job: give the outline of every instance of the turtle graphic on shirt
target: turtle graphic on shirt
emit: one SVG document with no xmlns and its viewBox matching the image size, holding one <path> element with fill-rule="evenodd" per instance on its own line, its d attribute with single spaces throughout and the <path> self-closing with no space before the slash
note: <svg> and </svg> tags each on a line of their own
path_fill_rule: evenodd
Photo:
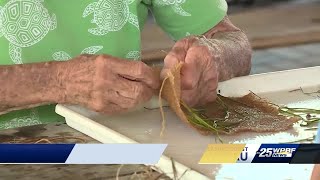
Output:
<svg viewBox="0 0 320 180">
<path fill-rule="evenodd" d="M 129 51 L 126 56 L 127 59 L 140 60 L 141 56 L 141 52 L 139 51 L 135 51 L 134 49 L 133 51 Z"/>
<path fill-rule="evenodd" d="M 42 4 L 44 0 L 9 0 L 2 8 L 0 5 L 0 37 L 5 37 L 9 42 L 9 53 L 10 57 L 15 64 L 22 64 L 21 54 L 22 48 L 29 47 L 36 44 L 44 38 L 48 33 L 50 31 L 55 29 L 57 25 L 56 17 L 55 14 L 50 15 L 48 11 Z"/>
<path fill-rule="evenodd" d="M 93 13 L 93 18 L 91 22 L 97 25 L 97 27 L 96 28 L 92 28 L 88 30 L 89 32 L 90 33 L 94 35 L 101 36 L 105 35 L 110 32 L 115 32 L 121 30 L 128 22 L 134 26 L 138 29 L 139 29 L 139 25 L 137 16 L 129 11 L 129 4 L 130 4 L 136 0 L 99 0 L 89 4 L 85 9 L 83 13 L 83 18 L 84 18 Z"/>
<path fill-rule="evenodd" d="M 181 6 L 183 4 L 187 1 L 185 0 L 155 0 L 152 2 L 156 5 L 161 6 L 171 6 L 171 7 L 176 14 L 183 16 L 191 16 L 191 14 L 185 11 Z"/>
<path fill-rule="evenodd" d="M 59 52 L 55 52 L 52 56 L 53 60 L 58 61 L 66 61 L 72 58 L 67 52 L 63 51 L 57 51 Z M 81 53 L 82 54 L 95 54 L 102 49 L 103 49 L 103 46 L 91 46 L 89 47 L 84 49 Z M 140 56 L 140 51 L 130 51 L 126 56 L 126 58 L 135 60 L 139 60 L 141 55 Z"/>
<path fill-rule="evenodd" d="M 55 52 L 52 56 L 55 61 L 66 61 L 72 58 L 67 52 L 63 51 L 57 51 L 59 52 Z M 88 47 L 83 50 L 82 50 L 81 54 L 95 54 L 102 49 L 103 49 L 103 46 L 91 46 L 89 47 Z"/>
<path fill-rule="evenodd" d="M 37 109 L 31 109 L 30 112 L 30 114 L 25 116 L 17 117 L 10 120 L 7 122 L 6 120 L 4 123 L 0 123 L 0 129 L 4 129 L 15 128 L 27 126 L 42 124 L 41 123 L 38 113 Z"/>
</svg>

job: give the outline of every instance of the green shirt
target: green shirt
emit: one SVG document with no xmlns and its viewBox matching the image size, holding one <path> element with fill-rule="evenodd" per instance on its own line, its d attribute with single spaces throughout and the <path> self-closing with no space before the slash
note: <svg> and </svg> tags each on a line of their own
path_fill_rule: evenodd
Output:
<svg viewBox="0 0 320 180">
<path fill-rule="evenodd" d="M 18 64 L 27 63 L 48 61 L 52 60 L 59 61 L 64 61 L 83 53 L 92 54 L 100 53 L 109 54 L 118 57 L 134 60 L 140 60 L 140 39 L 141 31 L 147 19 L 148 14 L 148 10 L 151 10 L 158 25 L 174 40 L 178 40 L 188 35 L 193 34 L 199 35 L 207 31 L 221 21 L 226 14 L 227 10 L 227 5 L 225 0 L 0 0 L 0 65 Z M 53 104 L 32 109 L 13 112 L 0 116 L 0 129 L 4 129 L 58 121 L 64 119 L 55 113 Z"/>
</svg>

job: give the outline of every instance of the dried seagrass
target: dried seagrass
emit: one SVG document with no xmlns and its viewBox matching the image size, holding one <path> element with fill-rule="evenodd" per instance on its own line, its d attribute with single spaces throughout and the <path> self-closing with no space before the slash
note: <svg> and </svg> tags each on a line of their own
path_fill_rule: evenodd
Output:
<svg viewBox="0 0 320 180">
<path fill-rule="evenodd" d="M 181 101 L 181 92 L 180 71 L 183 64 L 179 63 L 167 73 L 159 92 L 159 97 L 160 109 L 163 121 L 161 135 L 163 134 L 166 120 L 165 121 L 164 112 L 162 108 L 162 98 L 166 100 L 171 108 L 176 114 L 180 120 L 195 129 L 200 133 L 204 135 L 213 134 L 231 134 L 243 131 L 264 132 L 276 132 L 290 129 L 299 119 L 295 117 L 291 117 L 289 118 L 280 114 L 278 108 L 267 101 L 257 97 L 252 93 L 240 98 L 230 98 L 219 96 L 216 101 L 199 109 L 191 108 Z"/>
<path fill-rule="evenodd" d="M 162 85 L 159 94 L 159 98 L 160 110 L 162 117 L 163 121 L 161 135 L 163 134 L 165 125 L 165 121 L 164 112 L 162 108 L 162 98 L 166 100 L 168 103 L 170 107 L 176 114 L 179 118 L 181 120 L 185 123 L 189 125 L 193 128 L 196 126 L 192 126 L 189 122 L 187 117 L 184 111 L 182 110 L 180 101 L 181 93 L 180 75 L 180 71 L 183 63 L 179 63 L 172 69 L 167 74 L 162 83 Z"/>
</svg>

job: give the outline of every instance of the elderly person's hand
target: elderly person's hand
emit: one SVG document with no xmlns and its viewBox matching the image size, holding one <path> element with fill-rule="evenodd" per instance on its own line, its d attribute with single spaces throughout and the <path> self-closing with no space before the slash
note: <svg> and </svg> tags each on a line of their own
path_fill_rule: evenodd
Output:
<svg viewBox="0 0 320 180">
<path fill-rule="evenodd" d="M 160 85 L 159 77 L 155 74 L 152 68 L 140 61 L 129 61 L 106 55 L 83 55 L 69 61 L 65 66 L 65 71 L 69 71 L 64 79 L 66 88 L 66 103 L 79 104 L 98 112 L 108 114 L 112 114 L 124 112 L 136 106 L 149 100 Z"/>
<path fill-rule="evenodd" d="M 140 61 L 130 61 L 118 58 L 108 55 L 82 55 L 66 61 L 60 62 L 53 61 L 42 63 L 34 63 L 0 67 L 0 75 L 7 78 L 0 79 L 0 91 L 3 95 L 0 98 L 0 114 L 6 113 L 15 110 L 24 109 L 46 104 L 64 104 L 81 105 L 95 111 L 107 114 L 115 114 L 123 112 L 136 107 L 137 105 L 148 101 L 159 88 L 160 84 L 159 74 L 155 74 L 153 69 Z"/>
<path fill-rule="evenodd" d="M 249 74 L 251 67 L 251 48 L 248 40 L 245 34 L 239 29 L 233 25 L 229 19 L 226 16 L 221 22 L 207 32 L 202 36 L 191 36 L 178 41 L 176 43 L 164 60 L 164 67 L 161 73 L 163 79 L 169 69 L 174 67 L 177 63 L 182 62 L 184 63 L 181 70 L 181 78 L 182 100 L 190 106 L 194 106 L 203 105 L 216 99 L 217 95 L 216 91 L 218 82 L 230 79 L 237 76 L 241 76 Z"/>
<path fill-rule="evenodd" d="M 164 63 L 164 67 L 160 76 L 164 77 L 169 69 L 173 67 L 179 62 L 183 62 L 183 65 L 181 71 L 182 100 L 186 103 L 191 106 L 200 105 L 213 101 L 217 96 L 216 92 L 219 76 L 217 69 L 216 59 L 218 58 L 213 51 L 209 49 L 209 47 L 201 43 L 198 37 L 188 37 L 177 42 L 172 49 L 165 58 Z"/>
</svg>

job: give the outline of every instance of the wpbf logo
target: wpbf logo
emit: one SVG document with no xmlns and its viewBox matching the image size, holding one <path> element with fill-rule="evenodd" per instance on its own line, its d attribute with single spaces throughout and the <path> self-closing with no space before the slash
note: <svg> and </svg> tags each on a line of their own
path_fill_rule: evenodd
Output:
<svg viewBox="0 0 320 180">
<path fill-rule="evenodd" d="M 296 151 L 296 148 L 260 148 L 257 152 L 258 157 L 262 158 L 267 157 L 292 157 L 294 152 Z"/>
</svg>

